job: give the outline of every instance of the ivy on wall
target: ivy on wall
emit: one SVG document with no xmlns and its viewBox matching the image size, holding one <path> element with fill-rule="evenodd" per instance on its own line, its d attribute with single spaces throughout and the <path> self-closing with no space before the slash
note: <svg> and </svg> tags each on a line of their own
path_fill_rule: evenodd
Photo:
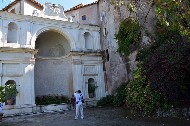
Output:
<svg viewBox="0 0 190 126">
<path fill-rule="evenodd" d="M 118 52 L 123 53 L 126 55 L 128 55 L 133 51 L 139 47 L 140 41 L 140 26 L 136 20 L 132 18 L 128 18 L 124 20 L 120 23 L 119 31 L 118 32 L 115 36 L 118 41 L 119 49 L 118 47 Z"/>
</svg>

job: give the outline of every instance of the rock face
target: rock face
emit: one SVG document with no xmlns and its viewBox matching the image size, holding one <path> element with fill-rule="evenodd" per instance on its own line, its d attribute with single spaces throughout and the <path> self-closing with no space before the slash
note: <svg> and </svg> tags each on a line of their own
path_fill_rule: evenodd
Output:
<svg viewBox="0 0 190 126">
<path fill-rule="evenodd" d="M 121 21 L 122 20 L 130 16 L 130 15 L 130 13 L 127 8 L 127 0 L 125 5 L 117 6 L 112 5 L 110 0 L 100 0 L 99 3 L 100 24 L 101 28 L 101 41 L 103 50 L 105 50 L 105 54 L 104 61 L 105 65 L 106 87 L 108 94 L 112 94 L 115 92 L 116 88 L 120 86 L 121 83 L 127 82 L 133 78 L 132 74 L 135 69 L 138 67 L 136 67 L 137 61 L 136 63 L 136 58 L 137 50 L 132 53 L 127 57 L 122 55 L 117 52 L 118 46 L 117 40 L 115 39 L 115 35 L 119 29 L 119 25 Z M 132 15 L 131 16 L 136 16 L 141 24 L 144 24 L 145 28 L 149 33 L 153 33 L 153 29 L 155 22 L 155 17 L 152 5 L 152 3 L 147 0 L 142 0 L 137 3 L 137 13 Z M 144 32 L 144 30 L 142 30 L 143 35 L 142 39 L 143 38 L 142 42 L 146 44 L 152 41 Z"/>
<path fill-rule="evenodd" d="M 108 92 L 108 94 L 112 94 L 114 93 L 116 89 L 121 83 L 129 81 L 128 80 L 126 65 L 126 62 L 125 64 L 124 59 L 117 51 L 118 46 L 117 41 L 115 38 L 115 35 L 118 30 L 120 19 L 121 17 L 115 9 L 114 6 L 111 5 L 110 1 L 103 1 L 103 0 L 99 2 L 100 20 L 101 21 L 100 26 L 101 24 L 101 37 L 102 47 L 104 51 L 105 49 L 105 55 L 104 60 L 105 66 L 106 84 L 106 88 Z"/>
</svg>

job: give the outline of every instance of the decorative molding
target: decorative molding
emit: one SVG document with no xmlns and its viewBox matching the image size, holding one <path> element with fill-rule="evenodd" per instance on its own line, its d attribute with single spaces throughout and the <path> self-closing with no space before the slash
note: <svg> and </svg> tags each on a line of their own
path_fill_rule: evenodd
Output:
<svg viewBox="0 0 190 126">
<path fill-rule="evenodd" d="M 83 76 L 98 76 L 98 74 L 83 74 Z"/>
<path fill-rule="evenodd" d="M 88 25 L 84 25 L 77 23 L 66 21 L 59 20 L 46 18 L 41 17 L 37 17 L 25 15 L 18 15 L 2 11 L 0 11 L 1 19 L 4 20 L 13 20 L 17 22 L 31 22 L 33 24 L 38 24 L 42 25 L 46 24 L 54 26 L 59 26 L 61 28 L 66 28 L 70 29 L 71 28 L 75 29 L 84 30 L 84 29 L 90 31 L 100 31 L 100 27 L 96 26 Z"/>
<path fill-rule="evenodd" d="M 1 74 L 1 77 L 22 77 L 24 75 L 22 74 Z"/>
<path fill-rule="evenodd" d="M 70 52 L 69 54 L 59 57 L 45 57 L 37 55 L 34 57 L 38 60 L 62 60 L 60 59 L 70 60 Z"/>
<path fill-rule="evenodd" d="M 44 11 L 45 19 L 47 17 L 48 18 L 55 19 L 59 19 L 64 21 L 68 21 L 68 18 L 65 16 L 64 11 L 64 7 L 59 4 L 45 3 L 45 7 Z"/>
<path fill-rule="evenodd" d="M 74 59 L 73 62 L 74 65 L 81 65 L 83 63 L 81 62 L 83 61 Z"/>
<path fill-rule="evenodd" d="M 97 73 L 96 68 L 96 66 L 94 65 L 85 65 L 84 68 L 84 73 L 86 74 L 90 74 L 88 75 L 92 74 L 96 74 Z"/>
<path fill-rule="evenodd" d="M 89 56 L 103 56 L 103 53 L 100 51 L 90 51 L 92 52 L 84 51 L 71 51 L 71 55 L 74 56 L 88 55 Z"/>
<path fill-rule="evenodd" d="M 0 47 L 0 52 L 4 52 L 13 53 L 26 53 L 37 54 L 38 50 L 34 49 L 26 48 L 18 48 L 4 47 Z"/>
</svg>

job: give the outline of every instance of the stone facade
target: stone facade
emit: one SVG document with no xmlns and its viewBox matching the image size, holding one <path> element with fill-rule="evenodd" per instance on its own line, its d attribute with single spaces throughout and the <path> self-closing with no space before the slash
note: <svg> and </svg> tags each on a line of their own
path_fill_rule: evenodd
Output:
<svg viewBox="0 0 190 126">
<path fill-rule="evenodd" d="M 65 13 L 68 17 L 71 16 L 78 17 L 73 21 L 83 24 L 91 24 L 96 25 L 100 26 L 100 35 L 101 47 L 104 53 L 104 59 L 103 57 L 104 63 L 104 73 L 106 85 L 106 93 L 109 94 L 114 94 L 116 90 L 123 82 L 127 82 L 128 80 L 128 74 L 126 66 L 126 63 L 124 59 L 117 51 L 118 46 L 117 42 L 115 38 L 115 35 L 118 29 L 120 20 L 121 20 L 121 17 L 115 9 L 114 6 L 111 5 L 111 1 L 107 0 L 98 0 L 98 1 L 88 5 L 78 5 L 65 12 Z M 83 15 L 86 15 L 86 20 L 81 20 Z"/>
<path fill-rule="evenodd" d="M 39 95 L 65 95 L 69 97 L 73 94 L 73 92 L 80 89 L 84 95 L 84 98 L 89 98 L 88 89 L 88 83 L 89 79 L 92 79 L 97 88 L 96 87 L 94 99 L 98 99 L 106 95 L 105 88 L 105 84 L 101 46 L 100 41 L 100 27 L 96 26 L 84 25 L 74 22 L 69 22 L 68 18 L 65 16 L 61 6 L 52 4 L 47 4 L 43 10 L 33 10 L 33 12 L 37 12 L 32 17 L 31 11 L 25 12 L 24 8 L 26 4 L 32 8 L 36 8 L 30 2 L 22 0 L 20 4 L 16 3 L 7 10 L 9 12 L 0 11 L 0 78 L 1 86 L 5 86 L 6 82 L 11 81 L 17 84 L 18 95 L 16 95 L 16 101 L 14 105 L 7 105 L 5 102 L 4 108 L 4 112 L 11 113 L 9 109 L 16 108 L 12 113 L 19 113 L 19 111 L 24 111 L 23 106 L 27 111 L 33 111 L 31 107 L 36 105 L 35 101 L 35 97 Z M 18 15 L 17 11 L 11 12 L 12 10 L 17 9 L 19 5 L 21 6 Z"/>
</svg>

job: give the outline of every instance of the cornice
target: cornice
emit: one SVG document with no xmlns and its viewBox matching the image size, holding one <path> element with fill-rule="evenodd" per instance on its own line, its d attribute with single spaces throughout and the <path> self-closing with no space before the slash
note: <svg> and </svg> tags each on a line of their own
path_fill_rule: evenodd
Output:
<svg viewBox="0 0 190 126">
<path fill-rule="evenodd" d="M 37 54 L 38 50 L 34 49 L 26 48 L 16 48 L 4 47 L 0 47 L 0 52 L 9 53 L 26 53 Z"/>
<path fill-rule="evenodd" d="M 96 51 L 92 52 L 78 51 L 72 51 L 71 50 L 70 55 L 75 56 L 83 56 L 81 55 L 90 56 L 101 56 L 104 54 L 101 52 Z"/>
<path fill-rule="evenodd" d="M 20 22 L 29 22 L 34 24 L 47 25 L 58 26 L 63 28 L 76 29 L 76 28 L 79 29 L 83 30 L 98 31 L 100 30 L 100 27 L 91 25 L 85 25 L 78 23 L 65 21 L 53 19 L 40 17 L 26 15 L 14 14 L 2 11 L 0 11 L 0 19 L 5 20 L 14 20 Z"/>
</svg>

